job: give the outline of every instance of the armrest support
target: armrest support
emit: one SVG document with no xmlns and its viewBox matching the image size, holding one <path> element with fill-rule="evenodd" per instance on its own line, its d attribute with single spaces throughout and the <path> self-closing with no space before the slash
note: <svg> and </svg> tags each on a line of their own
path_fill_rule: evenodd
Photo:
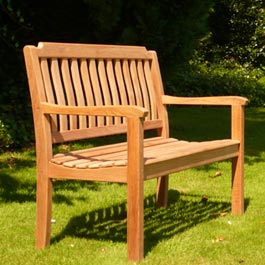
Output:
<svg viewBox="0 0 265 265">
<path fill-rule="evenodd" d="M 165 104 L 186 105 L 208 105 L 225 106 L 242 105 L 246 105 L 248 101 L 248 99 L 243 97 L 235 96 L 221 96 L 201 97 L 177 97 L 173 96 L 163 95 L 162 98 L 162 103 Z"/>
<path fill-rule="evenodd" d="M 84 107 L 78 106 L 64 106 L 55 104 L 45 103 L 41 103 L 41 108 L 44 114 L 50 114 L 73 115 L 77 115 L 100 116 L 105 116 L 128 117 L 143 118 L 147 116 L 148 112 L 147 110 L 141 107 L 135 106 L 89 106 L 91 107 L 85 106 Z"/>
<path fill-rule="evenodd" d="M 162 98 L 162 104 L 187 105 L 201 105 L 224 106 L 231 106 L 231 138 L 238 140 L 242 143 L 240 148 L 242 154 L 244 151 L 244 106 L 248 103 L 248 99 L 243 97 L 237 96 L 223 96 L 201 97 L 177 97 L 173 96 L 163 95 Z"/>
</svg>

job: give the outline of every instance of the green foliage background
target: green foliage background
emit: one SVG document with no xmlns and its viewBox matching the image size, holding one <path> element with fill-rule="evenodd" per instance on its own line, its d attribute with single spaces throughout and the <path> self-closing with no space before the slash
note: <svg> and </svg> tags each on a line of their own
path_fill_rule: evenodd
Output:
<svg viewBox="0 0 265 265">
<path fill-rule="evenodd" d="M 141 45 L 157 51 L 159 59 L 166 91 L 178 95 L 192 96 L 237 94 L 249 97 L 253 106 L 262 106 L 265 102 L 264 75 L 263 64 L 264 58 L 263 51 L 265 43 L 264 32 L 265 27 L 264 10 L 264 4 L 262 0 L 231 1 L 225 0 L 159 0 L 112 0 L 63 0 L 47 0 L 43 2 L 31 1 L 0 0 L 0 58 L 1 62 L 0 75 L 0 148 L 7 147 L 19 147 L 33 141 L 33 132 L 31 108 L 22 52 L 23 46 L 27 44 L 36 45 L 40 41 L 78 42 Z"/>
</svg>

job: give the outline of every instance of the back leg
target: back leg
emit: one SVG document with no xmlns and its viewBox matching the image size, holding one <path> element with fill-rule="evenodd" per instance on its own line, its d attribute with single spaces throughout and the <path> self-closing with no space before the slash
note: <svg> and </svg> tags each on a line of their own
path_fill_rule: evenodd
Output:
<svg viewBox="0 0 265 265">
<path fill-rule="evenodd" d="M 166 176 L 158 177 L 157 182 L 156 200 L 156 206 L 159 207 L 167 207 L 168 203 L 168 182 L 169 178 L 167 174 Z"/>
</svg>

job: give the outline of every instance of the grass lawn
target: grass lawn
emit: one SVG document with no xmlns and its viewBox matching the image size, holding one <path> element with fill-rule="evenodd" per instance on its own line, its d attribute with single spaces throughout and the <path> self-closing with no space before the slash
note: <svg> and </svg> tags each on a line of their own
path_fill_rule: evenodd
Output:
<svg viewBox="0 0 265 265">
<path fill-rule="evenodd" d="M 222 162 L 174 174 L 170 179 L 169 204 L 168 209 L 155 209 L 155 181 L 145 182 L 145 258 L 140 264 L 160 265 L 165 264 L 265 264 L 265 108 L 246 108 L 245 196 L 246 212 L 241 216 L 231 216 L 230 211 L 231 162 Z M 127 264 L 126 233 L 126 186 L 118 184 L 60 181 L 54 184 L 52 238 L 51 246 L 41 251 L 34 248 L 35 220 L 35 153 L 33 148 L 18 152 L 9 152 L 0 155 L 0 264 L 36 264 L 40 265 L 77 264 Z M 229 110 L 225 108 L 189 108 L 183 107 L 170 111 L 171 129 L 173 136 L 190 140 L 204 140 L 229 137 Z"/>
</svg>

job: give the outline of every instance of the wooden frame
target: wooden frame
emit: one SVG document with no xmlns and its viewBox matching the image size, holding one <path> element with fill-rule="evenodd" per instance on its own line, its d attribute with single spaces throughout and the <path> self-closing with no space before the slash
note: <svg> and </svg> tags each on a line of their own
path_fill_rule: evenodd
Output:
<svg viewBox="0 0 265 265">
<path fill-rule="evenodd" d="M 32 103 L 36 141 L 37 167 L 37 213 L 36 248 L 43 248 L 50 244 L 52 210 L 52 179 L 65 179 L 95 181 L 106 181 L 124 183 L 128 185 L 127 206 L 127 232 L 128 260 L 139 261 L 144 257 L 144 181 L 157 177 L 157 205 L 167 207 L 168 177 L 170 173 L 226 159 L 232 159 L 232 214 L 242 214 L 244 209 L 244 109 L 247 99 L 235 96 L 219 97 L 204 97 L 192 98 L 165 96 L 156 53 L 143 47 L 127 46 L 50 43 L 43 42 L 36 46 L 25 46 L 24 53 Z M 198 143 L 178 140 L 170 138 L 166 105 L 220 105 L 231 106 L 231 138 Z M 127 134 L 127 142 L 60 154 L 53 154 L 53 144 L 82 139 L 99 137 L 116 134 Z M 144 139 L 144 130 L 157 130 L 157 137 Z"/>
</svg>

